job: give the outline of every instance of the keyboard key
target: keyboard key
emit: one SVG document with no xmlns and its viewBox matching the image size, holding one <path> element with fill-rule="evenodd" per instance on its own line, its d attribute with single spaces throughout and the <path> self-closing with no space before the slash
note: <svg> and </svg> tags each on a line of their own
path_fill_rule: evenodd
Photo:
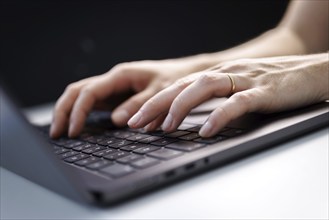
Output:
<svg viewBox="0 0 329 220">
<path fill-rule="evenodd" d="M 76 161 L 84 159 L 90 156 L 85 154 L 80 153 L 82 154 L 73 155 L 75 156 L 65 158 L 64 161 L 71 163 L 75 162 Z"/>
<path fill-rule="evenodd" d="M 138 143 L 134 143 L 129 145 L 128 145 L 121 148 L 120 149 L 120 150 L 131 151 L 132 151 L 139 148 L 149 146 L 149 145 Z"/>
<path fill-rule="evenodd" d="M 162 139 L 162 137 L 156 136 L 149 136 L 149 137 L 139 140 L 139 142 L 143 143 L 147 143 L 147 144 L 158 140 Z"/>
<path fill-rule="evenodd" d="M 62 148 L 63 147 L 59 146 L 53 144 L 52 146 L 54 151 L 56 151 L 62 149 Z"/>
<path fill-rule="evenodd" d="M 124 151 L 118 151 L 118 152 L 111 154 L 110 154 L 103 156 L 105 159 L 114 160 L 118 159 L 122 157 L 124 157 L 128 155 L 129 155 L 129 153 Z"/>
<path fill-rule="evenodd" d="M 55 150 L 54 153 L 56 154 L 60 154 L 70 151 L 69 149 L 63 147 L 59 147 L 59 149 Z"/>
<path fill-rule="evenodd" d="M 101 160 L 102 159 L 100 159 L 96 157 L 88 157 L 88 158 L 80 160 L 75 162 L 74 164 L 81 166 L 85 166 L 90 164 Z"/>
<path fill-rule="evenodd" d="M 154 158 L 149 157 L 145 157 L 142 159 L 138 160 L 131 163 L 131 165 L 137 168 L 146 168 L 157 164 L 161 162 L 160 161 Z"/>
<path fill-rule="evenodd" d="M 78 146 L 73 148 L 73 149 L 77 151 L 81 151 L 91 147 L 96 146 L 94 144 L 86 143 L 83 144 Z"/>
<path fill-rule="evenodd" d="M 232 129 L 229 129 L 225 131 L 220 131 L 219 134 L 227 137 L 234 137 L 239 135 L 243 133 L 243 130 L 241 129 L 236 129 L 230 128 Z"/>
<path fill-rule="evenodd" d="M 97 146 L 96 144 L 96 146 L 89 148 L 86 149 L 81 152 L 88 154 L 92 154 L 92 153 L 106 149 L 108 148 L 101 146 Z"/>
<path fill-rule="evenodd" d="M 126 140 L 122 140 L 118 142 L 110 145 L 109 146 L 113 148 L 120 148 L 130 144 L 134 142 Z"/>
<path fill-rule="evenodd" d="M 164 135 L 167 137 L 175 138 L 191 133 L 187 131 L 177 131 Z"/>
<path fill-rule="evenodd" d="M 159 140 L 151 143 L 154 145 L 161 146 L 169 145 L 168 144 L 176 142 L 178 140 L 171 138 L 163 138 Z"/>
<path fill-rule="evenodd" d="M 113 138 L 108 138 L 106 137 L 105 139 L 97 143 L 104 146 L 108 146 L 115 143 L 119 142 L 121 139 L 114 138 L 112 137 Z"/>
<path fill-rule="evenodd" d="M 197 125 L 199 126 L 196 126 L 185 130 L 192 132 L 199 132 L 200 128 L 201 130 L 202 125 Z"/>
<path fill-rule="evenodd" d="M 69 144 L 75 141 L 75 140 L 64 138 L 60 138 L 62 139 L 51 140 L 51 144 L 52 143 L 56 145 L 63 146 L 67 144 Z"/>
<path fill-rule="evenodd" d="M 120 131 L 122 130 L 118 131 L 108 132 L 106 134 L 117 138 L 124 139 L 128 138 L 129 137 L 137 134 L 138 133 L 127 131 Z"/>
<path fill-rule="evenodd" d="M 127 140 L 134 141 L 138 141 L 142 139 L 144 139 L 150 137 L 150 135 L 142 134 L 137 134 L 132 136 L 131 136 L 127 138 Z"/>
<path fill-rule="evenodd" d="M 104 150 L 103 150 L 93 153 L 93 155 L 98 157 L 102 157 L 108 154 L 110 154 L 118 152 L 118 150 L 109 148 Z"/>
<path fill-rule="evenodd" d="M 134 172 L 134 170 L 131 166 L 127 165 L 118 164 L 114 164 L 106 167 L 100 170 L 100 171 L 113 177 L 119 177 L 130 174 L 130 173 Z"/>
<path fill-rule="evenodd" d="M 178 141 L 180 142 L 173 143 L 166 146 L 168 148 L 174 149 L 182 151 L 193 151 L 200 148 L 205 146 L 205 144 L 192 142 L 184 141 Z"/>
<path fill-rule="evenodd" d="M 196 142 L 208 144 L 212 144 L 217 142 L 222 141 L 226 139 L 227 139 L 227 138 L 223 136 L 218 135 L 213 137 L 207 138 L 200 138 L 193 140 Z"/>
<path fill-rule="evenodd" d="M 197 138 L 200 138 L 199 134 L 195 132 L 189 134 L 179 137 L 179 139 L 180 139 L 188 141 L 193 140 Z"/>
<path fill-rule="evenodd" d="M 60 158 L 62 159 L 73 156 L 79 154 L 79 152 L 75 151 L 70 151 L 59 155 Z"/>
<path fill-rule="evenodd" d="M 159 147 L 153 146 L 144 146 L 146 147 L 142 147 L 137 149 L 132 152 L 140 154 L 145 154 L 159 149 Z"/>
<path fill-rule="evenodd" d="M 108 165 L 112 164 L 113 163 L 108 160 L 102 160 L 104 159 L 100 160 L 94 163 L 92 163 L 86 166 L 88 168 L 93 170 L 97 170 L 102 168 Z"/>
<path fill-rule="evenodd" d="M 179 156 L 183 154 L 181 151 L 172 150 L 170 149 L 162 148 L 162 149 L 155 151 L 152 152 L 147 155 L 154 157 L 156 157 L 157 158 L 166 160 L 174 158 Z"/>
<path fill-rule="evenodd" d="M 123 163 L 127 164 L 125 163 L 130 163 L 139 159 L 142 159 L 143 157 L 143 156 L 136 154 L 128 154 L 130 155 L 121 158 L 116 161 L 122 163 Z"/>
<path fill-rule="evenodd" d="M 93 144 L 97 144 L 103 141 L 104 139 L 104 137 L 102 136 L 96 135 L 94 136 L 90 136 L 84 139 L 84 141 L 86 141 Z"/>
<path fill-rule="evenodd" d="M 85 142 L 79 141 L 73 141 L 75 142 L 68 143 L 64 145 L 63 146 L 67 148 L 71 148 L 70 149 L 78 146 L 83 144 Z"/>
</svg>

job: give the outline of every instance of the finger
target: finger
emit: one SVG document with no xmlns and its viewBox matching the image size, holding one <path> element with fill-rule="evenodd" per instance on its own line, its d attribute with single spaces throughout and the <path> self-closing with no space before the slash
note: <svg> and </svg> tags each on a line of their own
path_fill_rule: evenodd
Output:
<svg viewBox="0 0 329 220">
<path fill-rule="evenodd" d="M 148 132 L 153 131 L 160 127 L 166 117 L 166 114 L 164 113 L 160 115 L 154 120 L 145 127 L 145 130 Z"/>
<path fill-rule="evenodd" d="M 222 74 L 214 73 L 208 73 L 201 76 L 194 82 L 181 92 L 173 101 L 168 114 L 164 122 L 162 127 L 164 131 L 169 132 L 174 130 L 180 125 L 183 120 L 192 109 L 203 102 L 214 96 L 226 96 L 230 92 L 231 88 L 231 83 L 229 79 L 226 75 Z"/>
<path fill-rule="evenodd" d="M 243 115 L 248 112 L 254 112 L 261 107 L 263 102 L 260 90 L 261 89 L 256 88 L 247 90 L 234 94 L 219 107 L 214 110 L 210 115 L 205 123 L 200 130 L 199 134 L 203 137 L 209 137 L 214 135 L 231 121 Z"/>
<path fill-rule="evenodd" d="M 70 113 L 74 103 L 78 96 L 81 88 L 84 84 L 85 83 L 76 83 L 69 86 L 68 86 L 62 95 L 58 100 L 55 105 L 53 113 L 53 117 L 50 132 L 50 136 L 53 138 L 58 138 L 67 128 Z"/>
<path fill-rule="evenodd" d="M 179 93 L 191 83 L 196 79 L 190 77 L 186 77 L 176 82 L 171 86 L 161 91 L 147 101 L 133 117 L 128 121 L 128 125 L 133 128 L 140 128 L 145 126 L 155 119 L 164 112 L 168 112 L 170 106 L 172 102 Z"/>
<path fill-rule="evenodd" d="M 76 137 L 81 131 L 84 125 L 85 120 L 89 113 L 93 108 L 96 102 L 101 101 L 99 100 L 104 100 L 111 95 L 115 91 L 117 92 L 129 88 L 131 80 L 122 74 L 112 74 L 110 75 L 104 75 L 98 78 L 91 83 L 83 87 L 80 92 L 73 106 L 72 111 L 70 115 L 69 125 L 69 129 L 68 133 L 70 137 Z"/>
<path fill-rule="evenodd" d="M 112 121 L 118 126 L 124 126 L 126 125 L 128 120 L 136 113 L 147 100 L 155 94 L 155 90 L 151 88 L 148 88 L 144 90 L 143 91 L 136 94 L 123 103 L 114 110 L 112 114 Z"/>
<path fill-rule="evenodd" d="M 83 86 L 89 83 L 99 76 L 94 76 L 79 81 L 71 84 L 66 88 L 64 92 L 61 96 L 56 103 L 54 108 L 52 122 L 49 134 L 51 138 L 57 138 L 67 129 L 69 118 L 70 113 L 72 109 L 74 103 L 79 94 L 80 91 Z"/>
</svg>

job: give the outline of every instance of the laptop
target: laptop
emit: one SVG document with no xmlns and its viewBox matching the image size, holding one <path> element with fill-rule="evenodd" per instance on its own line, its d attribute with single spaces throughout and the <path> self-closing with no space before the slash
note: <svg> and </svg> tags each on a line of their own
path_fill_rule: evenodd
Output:
<svg viewBox="0 0 329 220">
<path fill-rule="evenodd" d="M 273 114 L 248 114 L 232 122 L 213 138 L 203 139 L 198 136 L 198 131 L 209 113 L 222 99 L 214 99 L 194 109 L 184 121 L 177 131 L 167 134 L 159 130 L 147 133 L 143 129 L 117 128 L 109 121 L 110 112 L 93 112 L 88 119 L 84 132 L 76 140 L 65 137 L 55 140 L 49 139 L 48 132 L 49 126 L 36 126 L 29 123 L 3 86 L 0 89 L 0 100 L 1 166 L 25 178 L 64 196 L 79 202 L 103 206 L 117 203 L 191 176 L 210 169 L 217 168 L 235 160 L 272 147 L 280 143 L 329 125 L 329 103 L 325 102 L 294 110 Z"/>
</svg>

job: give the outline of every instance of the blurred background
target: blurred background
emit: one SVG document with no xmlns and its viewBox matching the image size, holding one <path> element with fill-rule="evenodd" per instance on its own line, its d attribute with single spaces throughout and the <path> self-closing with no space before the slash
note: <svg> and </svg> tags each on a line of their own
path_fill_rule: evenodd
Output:
<svg viewBox="0 0 329 220">
<path fill-rule="evenodd" d="M 122 62 L 147 59 L 160 59 L 185 56 L 205 52 L 212 52 L 228 48 L 258 35 L 264 31 L 274 27 L 280 20 L 288 4 L 286 0 L 156 0 L 102 0 L 78 1 L 68 0 L 64 1 L 58 0 L 0 0 L 0 78 L 20 100 L 22 106 L 26 107 L 56 100 L 60 95 L 68 83 L 90 76 L 104 73 L 116 64 Z"/>
</svg>

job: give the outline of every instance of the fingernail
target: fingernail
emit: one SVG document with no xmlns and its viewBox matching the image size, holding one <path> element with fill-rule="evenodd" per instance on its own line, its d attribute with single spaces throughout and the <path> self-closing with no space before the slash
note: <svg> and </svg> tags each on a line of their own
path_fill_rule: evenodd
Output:
<svg viewBox="0 0 329 220">
<path fill-rule="evenodd" d="M 126 110 L 119 110 L 115 111 L 112 113 L 112 117 L 119 121 L 125 121 L 129 118 L 129 114 L 128 113 Z"/>
<path fill-rule="evenodd" d="M 165 130 L 169 130 L 172 125 L 173 121 L 173 118 L 171 113 L 169 113 L 166 118 L 164 122 L 163 121 L 162 129 Z"/>
<path fill-rule="evenodd" d="M 208 120 L 201 128 L 199 132 L 199 135 L 203 137 L 208 137 L 212 135 L 211 130 L 212 132 L 212 125 Z"/>
<path fill-rule="evenodd" d="M 128 125 L 131 126 L 137 126 L 139 121 L 140 121 L 142 117 L 142 113 L 139 111 L 128 121 Z"/>
</svg>

